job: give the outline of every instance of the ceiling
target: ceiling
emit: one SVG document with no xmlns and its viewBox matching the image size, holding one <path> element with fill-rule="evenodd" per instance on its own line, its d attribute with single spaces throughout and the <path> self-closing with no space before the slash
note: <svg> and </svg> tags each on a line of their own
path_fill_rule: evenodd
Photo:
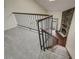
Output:
<svg viewBox="0 0 79 59">
<path fill-rule="evenodd" d="M 36 2 L 42 6 L 44 8 L 49 11 L 62 11 L 66 10 L 75 6 L 75 0 L 56 0 L 51 2 L 48 0 L 36 0 Z"/>
</svg>

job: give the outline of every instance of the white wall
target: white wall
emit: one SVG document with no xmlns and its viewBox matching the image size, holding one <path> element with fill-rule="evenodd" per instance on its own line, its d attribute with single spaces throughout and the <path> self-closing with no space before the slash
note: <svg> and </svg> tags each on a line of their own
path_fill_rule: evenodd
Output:
<svg viewBox="0 0 79 59">
<path fill-rule="evenodd" d="M 4 17 L 5 17 L 4 21 L 5 25 L 4 23 L 4 29 L 6 30 L 14 27 L 17 26 L 17 22 L 16 21 L 12 15 L 12 12 L 20 12 L 33 13 L 46 13 L 47 11 L 39 6 L 35 1 L 31 0 L 5 0 L 4 4 L 5 3 L 4 9 L 5 7 L 5 13 Z M 12 17 L 13 17 L 13 18 L 12 19 Z"/>
<path fill-rule="evenodd" d="M 54 12 L 49 12 L 49 14 L 53 15 L 53 18 L 58 18 L 58 30 L 60 30 L 61 23 L 62 17 L 62 12 L 60 11 L 52 11 Z"/>
<path fill-rule="evenodd" d="M 67 39 L 67 45 L 66 46 L 72 58 L 73 59 L 75 59 L 75 16 L 74 14 L 72 21 L 69 32 Z"/>
</svg>

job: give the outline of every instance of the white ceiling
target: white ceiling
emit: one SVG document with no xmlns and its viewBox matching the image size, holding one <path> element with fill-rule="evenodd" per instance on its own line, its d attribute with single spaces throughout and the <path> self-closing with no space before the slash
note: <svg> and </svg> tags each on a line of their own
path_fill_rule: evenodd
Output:
<svg viewBox="0 0 79 59">
<path fill-rule="evenodd" d="M 75 0 L 56 0 L 51 2 L 48 0 L 36 0 L 37 4 L 38 3 L 43 7 L 49 11 L 62 11 L 66 10 L 75 6 Z"/>
</svg>

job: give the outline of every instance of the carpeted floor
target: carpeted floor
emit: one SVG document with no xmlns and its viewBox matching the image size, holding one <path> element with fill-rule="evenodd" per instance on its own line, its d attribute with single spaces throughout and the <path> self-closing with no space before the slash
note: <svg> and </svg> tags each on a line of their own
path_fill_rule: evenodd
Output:
<svg viewBox="0 0 79 59">
<path fill-rule="evenodd" d="M 14 28 L 6 31 L 4 33 L 4 41 L 5 45 L 4 43 L 5 51 L 5 59 L 38 59 L 38 56 L 40 52 L 40 48 L 39 44 L 38 33 L 34 31 L 30 31 L 29 29 L 25 29 L 21 27 L 18 26 Z"/>
</svg>

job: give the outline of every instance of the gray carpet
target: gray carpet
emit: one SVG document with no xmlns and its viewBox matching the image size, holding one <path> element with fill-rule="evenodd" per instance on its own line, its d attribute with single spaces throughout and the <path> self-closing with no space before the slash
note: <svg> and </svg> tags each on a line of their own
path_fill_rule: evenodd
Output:
<svg viewBox="0 0 79 59">
<path fill-rule="evenodd" d="M 30 31 L 29 29 L 25 29 L 21 27 L 17 26 L 17 27 L 11 29 L 4 32 L 4 41 L 5 45 L 4 43 L 5 51 L 5 59 L 38 59 L 38 56 L 40 52 L 40 48 L 39 44 L 38 33 L 34 31 Z"/>
</svg>

